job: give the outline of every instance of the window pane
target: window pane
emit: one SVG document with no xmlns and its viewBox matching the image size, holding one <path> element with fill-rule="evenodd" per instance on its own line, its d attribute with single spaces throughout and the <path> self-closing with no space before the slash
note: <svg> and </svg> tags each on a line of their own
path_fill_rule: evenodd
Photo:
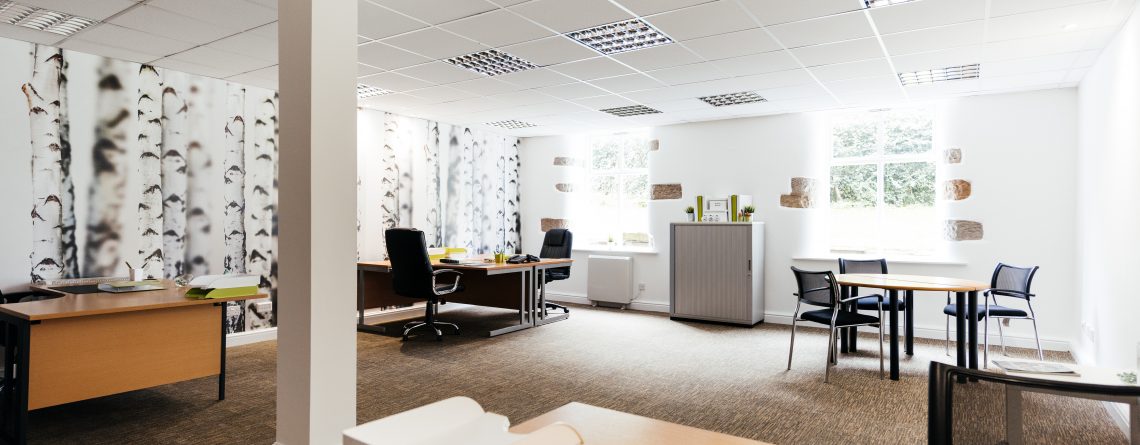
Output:
<svg viewBox="0 0 1140 445">
<path fill-rule="evenodd" d="M 629 175 L 622 178 L 623 194 L 623 198 L 628 202 L 643 201 L 647 199 L 649 195 L 648 186 L 648 175 Z"/>
<path fill-rule="evenodd" d="M 831 171 L 831 208 L 852 208 L 875 207 L 877 200 L 876 196 L 877 186 L 877 166 L 873 164 L 865 164 L 861 165 L 852 165 L 832 166 Z"/>
<path fill-rule="evenodd" d="M 608 170 L 617 168 L 619 159 L 621 153 L 618 145 L 611 140 L 602 140 L 600 141 L 595 141 L 591 156 L 592 168 L 596 170 Z"/>
<path fill-rule="evenodd" d="M 624 168 L 631 169 L 639 169 L 648 168 L 648 144 L 645 138 L 641 137 L 627 137 L 624 141 L 624 149 L 625 159 Z"/>
<path fill-rule="evenodd" d="M 911 162 L 907 163 L 888 163 L 884 165 L 884 202 L 889 207 L 930 207 L 934 206 L 935 196 L 934 184 L 935 178 L 935 165 L 931 162 Z"/>
<path fill-rule="evenodd" d="M 884 135 L 884 150 L 886 154 L 906 154 L 925 153 L 932 150 L 932 131 L 933 123 L 930 113 L 923 111 L 899 111 L 888 113 L 883 121 Z"/>
<path fill-rule="evenodd" d="M 618 204 L 618 182 L 616 177 L 611 175 L 600 175 L 592 177 L 591 183 L 591 194 L 592 206 L 599 207 L 616 207 Z"/>
<path fill-rule="evenodd" d="M 876 153 L 876 126 L 873 117 L 865 113 L 847 116 L 836 123 L 833 133 L 833 157 L 851 157 L 866 156 Z"/>
<path fill-rule="evenodd" d="M 908 255 L 925 255 L 934 253 L 939 236 L 936 223 L 937 219 L 935 206 L 887 207 L 882 212 L 882 238 L 879 248 L 886 253 L 898 253 Z"/>
</svg>

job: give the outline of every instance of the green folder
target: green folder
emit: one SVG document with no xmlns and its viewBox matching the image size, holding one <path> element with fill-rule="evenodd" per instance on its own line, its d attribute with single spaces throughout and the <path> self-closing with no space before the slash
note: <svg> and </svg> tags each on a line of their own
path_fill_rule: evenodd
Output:
<svg viewBox="0 0 1140 445">
<path fill-rule="evenodd" d="M 234 297 L 244 296 L 255 297 L 258 292 L 258 286 L 250 286 L 246 287 L 226 288 L 216 289 L 194 288 L 189 290 L 186 295 L 188 298 L 197 299 L 210 299 Z"/>
<path fill-rule="evenodd" d="M 730 198 L 731 214 L 730 219 L 733 223 L 738 221 L 738 195 L 731 195 Z"/>
<path fill-rule="evenodd" d="M 696 221 L 702 221 L 703 215 L 703 196 L 699 195 L 696 198 L 697 202 L 696 211 Z"/>
</svg>

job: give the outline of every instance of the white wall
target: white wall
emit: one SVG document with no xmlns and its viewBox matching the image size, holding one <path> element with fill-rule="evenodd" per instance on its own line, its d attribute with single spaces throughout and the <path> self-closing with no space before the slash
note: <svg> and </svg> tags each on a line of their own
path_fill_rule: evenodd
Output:
<svg viewBox="0 0 1140 445">
<path fill-rule="evenodd" d="M 1140 185 L 1140 48 L 1140 17 L 1135 13 L 1079 84 L 1079 153 L 1077 239 L 1079 280 L 1076 295 L 1081 301 L 1080 320 L 1084 327 L 1077 349 L 1081 361 L 1102 366 L 1137 368 L 1140 327 L 1135 320 L 1140 311 L 1140 301 L 1132 281 L 1140 266 L 1140 203 L 1136 198 Z"/>
<path fill-rule="evenodd" d="M 980 221 L 986 226 L 984 241 L 947 242 L 941 247 L 946 256 L 964 265 L 892 264 L 890 272 L 964 277 L 988 282 L 996 262 L 1042 266 L 1033 287 L 1040 297 L 1036 304 L 1045 346 L 1062 347 L 1076 337 L 1075 230 L 1076 97 L 1074 88 L 962 98 L 936 104 L 935 151 L 960 146 L 964 155 L 962 164 L 939 167 L 939 180 L 961 178 L 972 181 L 974 195 L 965 201 L 945 203 L 940 215 Z M 793 260 L 825 251 L 828 246 L 826 209 L 789 209 L 778 206 L 779 195 L 790 191 L 791 176 L 827 177 L 828 114 L 803 113 L 666 126 L 651 129 L 651 137 L 660 140 L 660 150 L 650 154 L 651 183 L 683 183 L 684 195 L 682 200 L 650 201 L 650 230 L 657 243 L 658 254 L 634 254 L 636 279 L 647 287 L 637 298 L 642 308 L 668 308 L 668 222 L 682 220 L 684 207 L 695 204 L 696 195 L 753 194 L 757 210 L 756 220 L 766 222 L 766 311 L 772 322 L 789 317 L 794 309 L 792 266 L 815 269 L 837 269 L 836 261 Z M 553 183 L 582 180 L 572 168 L 551 165 L 554 156 L 586 157 L 584 136 L 524 138 L 521 150 L 524 251 L 537 252 L 541 244 L 540 217 L 592 217 L 573 214 L 570 196 L 555 190 Z M 940 337 L 945 324 L 941 309 L 946 300 L 943 294 L 919 293 L 916 298 L 916 327 L 930 329 L 919 333 Z M 576 252 L 572 279 L 551 284 L 550 292 L 578 298 L 586 294 L 588 252 Z M 1015 321 L 1006 334 L 1032 338 L 1031 324 Z"/>
</svg>

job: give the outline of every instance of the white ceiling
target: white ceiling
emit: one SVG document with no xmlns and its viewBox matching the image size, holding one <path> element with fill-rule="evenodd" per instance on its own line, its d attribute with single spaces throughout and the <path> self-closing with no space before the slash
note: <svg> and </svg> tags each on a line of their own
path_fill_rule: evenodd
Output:
<svg viewBox="0 0 1140 445">
<path fill-rule="evenodd" d="M 510 119 L 534 123 L 536 127 L 500 131 L 523 136 L 599 131 L 766 114 L 852 107 L 881 107 L 952 96 L 1074 86 L 1140 0 L 923 0 L 864 10 L 862 0 L 359 0 L 359 82 L 395 92 L 362 100 L 363 106 L 476 127 L 487 122 Z M 1 24 L 0 35 L 270 88 L 277 87 L 276 0 L 17 0 L 22 3 L 88 17 L 101 23 L 69 38 Z M 678 43 L 606 57 L 566 37 L 562 33 L 636 17 L 644 19 Z M 537 69 L 489 77 L 453 66 L 440 59 L 496 48 L 541 66 Z M 900 85 L 896 73 L 980 62 L 982 78 L 906 87 Z M 713 108 L 696 97 L 753 90 L 769 102 Z M 657 108 L 660 114 L 620 118 L 596 110 L 636 104 Z"/>
</svg>

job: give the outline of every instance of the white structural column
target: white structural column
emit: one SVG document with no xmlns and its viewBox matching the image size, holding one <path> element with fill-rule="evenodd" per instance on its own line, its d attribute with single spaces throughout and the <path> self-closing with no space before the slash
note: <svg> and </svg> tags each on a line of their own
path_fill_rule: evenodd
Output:
<svg viewBox="0 0 1140 445">
<path fill-rule="evenodd" d="M 356 351 L 355 314 L 356 200 L 356 46 L 357 2 L 353 0 L 279 0 L 280 171 L 279 254 L 277 409 L 277 442 L 282 445 L 340 444 L 341 431 L 356 424 Z"/>
</svg>

